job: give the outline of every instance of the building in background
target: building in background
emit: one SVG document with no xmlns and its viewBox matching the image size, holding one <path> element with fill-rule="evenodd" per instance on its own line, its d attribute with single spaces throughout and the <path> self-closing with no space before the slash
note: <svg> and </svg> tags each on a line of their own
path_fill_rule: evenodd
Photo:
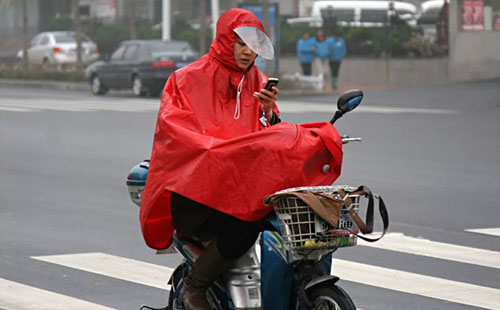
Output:
<svg viewBox="0 0 500 310">
<path fill-rule="evenodd" d="M 481 79 L 500 78 L 500 0 L 452 0 L 449 4 L 449 76 L 451 81 L 461 81 Z"/>
<path fill-rule="evenodd" d="M 78 0 L 80 16 L 83 21 L 90 20 L 100 22 L 106 25 L 119 23 L 127 24 L 130 19 L 132 8 L 135 8 L 137 18 L 148 20 L 153 24 L 160 24 L 162 20 L 162 0 Z M 72 7 L 72 0 L 28 0 L 28 36 L 32 37 L 36 34 L 49 29 L 55 18 L 71 17 Z M 0 0 L 0 53 L 19 49 L 22 45 L 21 38 L 22 30 L 22 0 Z M 188 20 L 199 18 L 199 0 L 171 0 L 173 19 Z M 279 3 L 282 14 L 287 15 L 295 15 L 298 0 L 284 0 L 274 1 L 270 0 L 269 2 Z M 219 0 L 219 9 L 223 12 L 242 3 L 254 3 L 259 1 L 246 0 Z M 208 9 L 210 9 L 210 0 L 206 0 Z"/>
<path fill-rule="evenodd" d="M 434 37 L 439 39 L 440 46 L 446 46 L 449 54 L 446 60 L 448 64 L 447 81 L 457 81 L 500 77 L 500 54 L 498 50 L 500 43 L 500 0 L 450 0 L 446 10 L 438 10 L 439 27 L 432 30 Z M 81 19 L 86 22 L 94 21 L 107 25 L 129 25 L 131 12 L 135 11 L 137 18 L 148 21 L 153 25 L 160 25 L 162 20 L 162 0 L 79 0 L 79 4 Z M 23 46 L 22 27 L 22 0 L 0 0 L 0 59 L 10 58 L 15 59 L 16 52 Z M 28 4 L 28 38 L 32 37 L 37 33 L 47 30 L 52 26 L 55 18 L 70 18 L 73 0 L 26 0 Z M 172 21 L 189 21 L 194 27 L 199 21 L 200 9 L 199 0 L 171 0 Z M 268 3 L 279 3 L 279 18 L 311 16 L 315 0 L 269 0 Z M 262 3 L 262 0 L 219 0 L 220 13 L 239 5 Z M 417 5 L 419 15 L 424 13 L 424 2 L 439 6 L 447 2 L 443 0 L 399 0 Z M 206 0 L 208 13 L 210 15 L 210 1 Z M 352 0 L 353 3 L 361 1 Z"/>
</svg>

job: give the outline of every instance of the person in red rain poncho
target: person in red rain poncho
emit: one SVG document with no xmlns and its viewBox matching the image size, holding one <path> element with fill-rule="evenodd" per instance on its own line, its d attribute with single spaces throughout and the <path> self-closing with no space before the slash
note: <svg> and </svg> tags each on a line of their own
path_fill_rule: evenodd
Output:
<svg viewBox="0 0 500 310">
<path fill-rule="evenodd" d="M 168 80 L 164 90 L 158 116 L 149 171 L 140 212 L 141 227 L 146 243 L 154 249 L 165 249 L 171 244 L 174 226 L 180 236 L 195 237 L 202 241 L 211 241 L 194 264 L 187 277 L 179 298 L 187 309 L 209 309 L 205 296 L 206 290 L 220 274 L 228 268 L 231 262 L 251 248 L 265 224 L 264 217 L 272 210 L 263 204 L 263 197 L 285 188 L 300 186 L 330 185 L 339 175 L 342 159 L 342 144 L 340 136 L 331 124 L 326 122 L 295 125 L 280 121 L 278 108 L 275 103 L 278 89 L 274 87 L 272 92 L 261 89 L 268 78 L 253 64 L 257 55 L 270 59 L 275 51 L 261 23 L 252 12 L 240 9 L 231 9 L 220 16 L 217 25 L 217 34 L 207 55 L 173 73 Z"/>
</svg>

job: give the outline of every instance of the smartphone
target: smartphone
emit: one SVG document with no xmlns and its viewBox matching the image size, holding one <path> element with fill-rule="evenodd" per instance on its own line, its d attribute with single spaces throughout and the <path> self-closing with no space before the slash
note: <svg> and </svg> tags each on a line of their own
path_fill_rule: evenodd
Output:
<svg viewBox="0 0 500 310">
<path fill-rule="evenodd" d="M 264 85 L 264 89 L 265 89 L 272 92 L 272 88 L 273 86 L 277 86 L 279 82 L 279 79 L 277 78 L 269 78 L 265 86 Z"/>
</svg>

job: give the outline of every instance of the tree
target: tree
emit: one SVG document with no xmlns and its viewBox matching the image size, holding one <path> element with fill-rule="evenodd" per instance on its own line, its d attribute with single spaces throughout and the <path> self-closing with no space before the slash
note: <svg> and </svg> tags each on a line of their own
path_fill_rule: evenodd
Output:
<svg viewBox="0 0 500 310">
<path fill-rule="evenodd" d="M 27 10 L 27 0 L 22 0 L 22 26 L 24 45 L 23 43 L 22 64 L 23 68 L 27 69 L 28 65 L 28 51 L 27 53 L 28 45 L 28 31 Z"/>
<path fill-rule="evenodd" d="M 262 11 L 264 23 L 264 27 L 267 33 L 271 34 L 271 25 L 269 15 L 269 1 L 267 0 L 262 0 Z M 265 64 L 265 72 L 267 76 L 271 76 L 273 74 L 272 69 L 271 67 L 272 63 L 271 61 L 266 59 Z"/>
<path fill-rule="evenodd" d="M 130 37 L 132 40 L 136 40 L 137 38 L 137 18 L 136 14 L 137 8 L 137 0 L 132 0 L 131 3 L 131 12 L 129 28 L 130 32 Z"/>
<path fill-rule="evenodd" d="M 200 19 L 199 37 L 200 55 L 202 55 L 206 53 L 206 24 L 206 0 L 200 0 L 200 12 L 199 21 Z"/>
<path fill-rule="evenodd" d="M 79 0 L 73 0 L 72 3 L 73 22 L 75 34 L 75 38 L 77 45 L 77 69 L 81 69 L 83 67 L 82 62 L 82 54 L 81 33 L 80 13 L 79 6 Z"/>
</svg>

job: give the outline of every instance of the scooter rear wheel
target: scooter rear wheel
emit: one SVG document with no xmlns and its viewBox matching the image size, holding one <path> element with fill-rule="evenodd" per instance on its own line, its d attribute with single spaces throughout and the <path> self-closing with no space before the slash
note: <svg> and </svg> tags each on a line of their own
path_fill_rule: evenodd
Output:
<svg viewBox="0 0 500 310">
<path fill-rule="evenodd" d="M 352 300 L 344 290 L 334 285 L 332 286 L 322 286 L 315 288 L 311 288 L 309 293 L 310 299 L 314 305 L 311 310 L 356 310 L 356 306 L 354 304 Z"/>
</svg>

